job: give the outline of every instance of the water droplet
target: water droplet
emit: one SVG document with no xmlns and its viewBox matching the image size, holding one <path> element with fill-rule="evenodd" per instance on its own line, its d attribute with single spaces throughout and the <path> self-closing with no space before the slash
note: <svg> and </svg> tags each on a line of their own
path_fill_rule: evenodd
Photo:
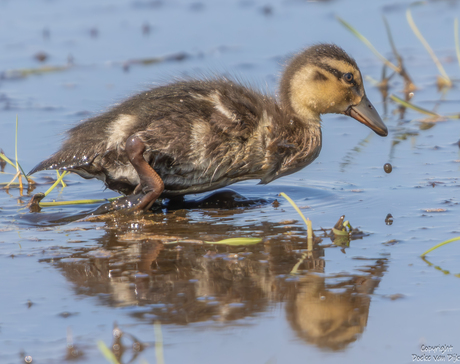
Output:
<svg viewBox="0 0 460 364">
<path fill-rule="evenodd" d="M 390 163 L 386 163 L 384 166 L 384 171 L 389 174 L 390 173 L 392 172 L 392 165 Z"/>
<path fill-rule="evenodd" d="M 33 359 L 32 356 L 26 356 L 24 359 L 25 363 L 32 363 Z"/>
</svg>

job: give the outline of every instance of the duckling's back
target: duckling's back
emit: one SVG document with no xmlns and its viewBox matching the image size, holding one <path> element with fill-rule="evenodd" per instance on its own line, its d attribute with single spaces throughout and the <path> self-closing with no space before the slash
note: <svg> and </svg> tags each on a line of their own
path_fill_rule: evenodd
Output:
<svg viewBox="0 0 460 364">
<path fill-rule="evenodd" d="M 70 130 L 62 148 L 48 159 L 37 165 L 29 174 L 42 170 L 53 169 L 70 170 L 86 178 L 97 178 L 105 182 L 108 188 L 127 194 L 131 194 L 141 180 L 131 164 L 125 151 L 126 139 L 136 134 L 146 147 L 143 156 L 163 180 L 165 188 L 163 197 L 208 191 L 242 180 L 251 179 L 260 179 L 265 183 L 291 172 L 286 164 L 290 160 L 288 154 L 299 153 L 298 146 L 293 147 L 293 140 L 298 139 L 304 150 L 291 169 L 300 169 L 313 160 L 319 152 L 318 145 L 311 145 L 311 131 L 305 129 L 303 123 L 293 121 L 278 105 L 273 99 L 226 79 L 214 79 L 177 82 L 141 93 L 127 100 L 101 115 L 87 120 Z"/>
</svg>

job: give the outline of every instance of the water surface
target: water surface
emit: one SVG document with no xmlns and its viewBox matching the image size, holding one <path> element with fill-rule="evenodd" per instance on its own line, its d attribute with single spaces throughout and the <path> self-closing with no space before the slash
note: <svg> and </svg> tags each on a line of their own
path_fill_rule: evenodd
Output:
<svg viewBox="0 0 460 364">
<path fill-rule="evenodd" d="M 161 329 L 165 363 L 282 363 L 295 361 L 357 363 L 413 362 L 413 355 L 422 355 L 421 345 L 453 345 L 449 355 L 460 351 L 456 323 L 460 320 L 458 284 L 460 245 L 451 244 L 422 259 L 418 255 L 437 243 L 459 235 L 459 128 L 456 120 L 428 124 L 419 122 L 425 117 L 409 109 L 401 119 L 395 104 L 388 103 L 386 115 L 379 90 L 369 82 L 365 86 L 369 98 L 384 117 L 391 134 L 382 139 L 348 117 L 327 114 L 323 119 L 323 147 L 320 157 L 306 169 L 262 187 L 253 181 L 232 185 L 232 190 L 247 198 L 267 200 L 249 207 L 220 208 L 213 206 L 165 211 L 133 217 L 116 214 L 96 219 L 76 219 L 97 206 L 50 207 L 32 215 L 25 206 L 33 193 L 45 191 L 56 174 L 44 172 L 35 176 L 38 183 L 34 191 L 0 190 L 0 268 L 1 276 L 0 363 L 21 363 L 29 355 L 35 363 L 59 363 L 74 359 L 86 364 L 106 362 L 97 345 L 100 340 L 115 351 L 121 362 L 154 363 L 156 358 L 154 323 Z M 443 114 L 460 113 L 458 84 L 443 96 L 436 88 L 437 69 L 406 23 L 405 12 L 409 2 L 306 1 L 173 1 L 80 1 L 74 4 L 58 1 L 17 2 L 0 0 L 0 147 L 13 159 L 16 114 L 19 120 L 18 159 L 26 171 L 58 149 L 65 130 L 128 96 L 178 76 L 217 73 L 236 75 L 274 94 L 283 61 L 302 47 L 319 42 L 335 42 L 355 57 L 364 75 L 380 79 L 382 66 L 372 53 L 337 22 L 336 14 L 356 26 L 387 58 L 392 56 L 381 17 L 385 14 L 395 35 L 395 42 L 418 89 L 412 102 Z M 453 20 L 459 9 L 458 1 L 433 2 L 413 10 L 414 19 L 452 78 L 460 78 L 453 38 Z M 68 200 L 115 197 L 97 181 L 87 181 L 73 175 L 66 178 L 69 187 L 56 189 L 47 199 Z M 327 234 L 343 214 L 358 231 L 350 242 L 332 240 Z M 313 249 L 308 245 L 304 224 L 289 203 L 277 195 L 285 191 L 312 221 L 317 237 Z M 262 243 L 250 246 L 213 246 L 202 242 L 242 237 L 262 237 Z M 401 96 L 403 83 L 393 76 L 390 91 Z M 9 182 L 15 170 L 7 165 L 0 182 Z M 387 175 L 382 166 L 391 162 L 394 171 Z M 50 72 L 29 72 L 48 67 Z M 385 217 L 393 215 L 392 225 Z"/>
</svg>

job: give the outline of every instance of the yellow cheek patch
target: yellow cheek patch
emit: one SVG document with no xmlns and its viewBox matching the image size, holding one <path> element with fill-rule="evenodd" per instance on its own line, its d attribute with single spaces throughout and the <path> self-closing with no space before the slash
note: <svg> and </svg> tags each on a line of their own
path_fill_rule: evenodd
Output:
<svg viewBox="0 0 460 364">
<path fill-rule="evenodd" d="M 291 104 L 298 114 L 309 118 L 318 119 L 320 114 L 332 112 L 341 112 L 346 109 L 345 105 L 351 101 L 352 97 L 349 86 L 344 84 L 334 75 L 320 67 L 310 65 L 299 70 L 291 80 L 290 99 Z"/>
</svg>

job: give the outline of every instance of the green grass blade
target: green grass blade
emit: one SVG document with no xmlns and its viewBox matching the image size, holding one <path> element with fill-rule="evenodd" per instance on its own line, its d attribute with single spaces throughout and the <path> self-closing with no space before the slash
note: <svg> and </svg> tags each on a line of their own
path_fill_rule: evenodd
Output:
<svg viewBox="0 0 460 364">
<path fill-rule="evenodd" d="M 224 239 L 216 242 L 204 241 L 205 243 L 209 244 L 228 245 L 235 246 L 248 245 L 252 245 L 260 243 L 262 240 L 262 238 L 230 238 L 228 239 Z"/>
<path fill-rule="evenodd" d="M 17 171 L 13 178 L 5 187 L 6 189 L 10 188 L 8 187 L 13 184 L 13 182 L 17 179 L 15 178 L 19 178 L 20 174 L 20 171 Z M 21 189 L 21 183 L 20 181 L 17 183 L 20 187 Z"/>
<path fill-rule="evenodd" d="M 0 158 L 6 162 L 11 165 L 15 168 L 16 168 L 15 164 L 7 157 L 6 156 L 5 154 L 1 153 L 0 154 Z"/>
<path fill-rule="evenodd" d="M 155 343 L 155 347 L 156 363 L 159 364 L 164 364 L 163 343 L 163 339 L 160 321 L 155 321 L 154 326 Z"/>
<path fill-rule="evenodd" d="M 48 73 L 57 72 L 68 70 L 71 66 L 44 66 L 42 67 L 37 68 L 21 69 L 11 70 L 7 71 L 7 75 L 18 75 L 21 77 L 26 77 L 30 75 L 39 75 Z"/>
<path fill-rule="evenodd" d="M 282 191 L 279 195 L 285 198 L 294 208 L 297 212 L 302 218 L 306 225 L 307 229 L 307 238 L 308 248 L 311 249 L 313 248 L 313 232 L 311 220 L 307 219 L 300 210 L 295 202 L 288 196 L 284 193 Z"/>
<path fill-rule="evenodd" d="M 421 257 L 423 257 L 429 253 L 442 246 L 450 243 L 456 241 L 460 240 L 460 237 L 456 237 L 445 241 L 436 245 L 428 250 L 421 254 Z"/>
<path fill-rule="evenodd" d="M 17 148 L 18 140 L 18 115 L 16 115 L 16 123 L 15 140 L 15 152 L 16 166 L 16 170 L 19 171 L 18 160 L 18 152 Z"/>
<path fill-rule="evenodd" d="M 65 188 L 67 186 L 63 179 L 61 179 L 61 183 L 63 188 Z M 61 176 L 58 170 L 56 170 L 57 176 L 57 178 L 60 178 Z"/>
<path fill-rule="evenodd" d="M 46 196 L 61 182 L 63 178 L 68 172 L 66 171 L 64 171 L 54 184 L 45 192 L 45 196 Z"/>
<path fill-rule="evenodd" d="M 349 234 L 350 233 L 346 230 L 341 230 L 334 228 L 332 228 L 332 232 L 336 235 L 343 236 L 348 236 Z"/>
<path fill-rule="evenodd" d="M 307 219 L 307 239 L 308 249 L 311 251 L 313 248 L 313 232 L 311 220 Z"/>
<path fill-rule="evenodd" d="M 366 45 L 381 61 L 394 71 L 399 73 L 401 71 L 399 67 L 396 66 L 382 55 L 377 50 L 371 43 L 370 41 L 361 34 L 353 27 L 347 22 L 341 18 L 337 17 L 338 21 L 344 26 L 354 35 Z"/>
<path fill-rule="evenodd" d="M 436 66 L 448 85 L 451 87 L 452 83 L 449 77 L 445 71 L 442 65 L 432 49 L 419 30 L 416 25 L 414 21 L 409 7 L 406 12 L 406 17 L 409 24 L 411 28 L 416 36 L 420 41 L 427 51 L 431 57 Z M 419 2 L 415 4 L 420 4 Z"/>
<path fill-rule="evenodd" d="M 311 229 L 311 221 L 305 218 L 305 217 L 296 204 L 292 199 L 283 192 L 282 191 L 279 195 L 285 198 L 294 208 L 301 217 L 305 223 L 307 227 L 308 230 L 309 228 L 309 224 Z"/>
<path fill-rule="evenodd" d="M 22 167 L 21 166 L 17 160 L 16 163 L 17 161 L 17 166 L 18 166 L 21 172 L 24 176 L 26 179 L 27 180 L 28 180 L 27 176 L 24 171 Z"/>
<path fill-rule="evenodd" d="M 106 199 L 89 199 L 83 200 L 63 201 L 44 202 L 40 202 L 39 205 L 42 207 L 59 206 L 68 205 L 89 204 L 93 204 L 113 201 L 121 197 L 122 196 Z"/>
<path fill-rule="evenodd" d="M 19 182 L 2 182 L 1 184 L 0 182 L 0 186 L 14 186 L 19 185 Z"/>
<path fill-rule="evenodd" d="M 411 103 L 400 98 L 393 94 L 391 94 L 390 97 L 392 100 L 398 103 L 407 108 L 409 108 L 414 110 L 420 113 L 428 115 L 432 117 L 440 118 L 442 116 L 441 115 L 434 113 L 430 111 L 417 106 Z"/>
<path fill-rule="evenodd" d="M 120 364 L 113 352 L 106 346 L 104 342 L 100 341 L 98 341 L 97 344 L 100 351 L 107 360 L 109 362 L 112 364 Z"/>
<path fill-rule="evenodd" d="M 454 34 L 456 50 L 457 60 L 458 58 L 459 65 L 460 67 L 460 49 L 459 30 L 458 19 L 457 17 L 454 21 Z"/>
<path fill-rule="evenodd" d="M 301 257 L 298 261 L 293 268 L 290 273 L 292 275 L 296 275 L 298 271 L 299 266 L 304 262 L 308 255 L 308 253 L 303 253 Z"/>
<path fill-rule="evenodd" d="M 396 48 L 392 35 L 391 30 L 389 26 L 388 22 L 385 16 L 383 16 L 383 19 L 387 34 L 388 40 L 389 38 L 390 45 L 394 54 L 397 59 L 399 59 L 401 58 Z"/>
</svg>

